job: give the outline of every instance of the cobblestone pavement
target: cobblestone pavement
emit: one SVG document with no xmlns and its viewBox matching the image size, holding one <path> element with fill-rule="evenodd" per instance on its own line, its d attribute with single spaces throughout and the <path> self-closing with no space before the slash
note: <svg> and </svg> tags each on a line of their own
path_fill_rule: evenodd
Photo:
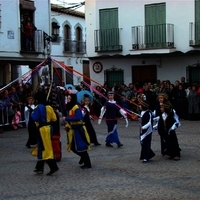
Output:
<svg viewBox="0 0 200 200">
<path fill-rule="evenodd" d="M 129 199 L 142 200 L 171 200 L 175 199 L 179 200 L 200 199 L 200 127 L 199 122 L 187 121 L 181 121 L 182 125 L 177 131 L 182 156 L 180 161 L 174 161 L 160 155 L 160 144 L 157 132 L 153 133 L 152 148 L 156 155 L 150 163 L 140 163 L 139 158 L 141 148 L 139 141 L 139 121 L 130 121 L 128 128 L 125 128 L 125 121 L 120 121 L 118 127 L 121 142 L 125 145 L 121 148 L 117 148 L 116 144 L 113 148 L 105 147 L 106 125 L 104 120 L 101 125 L 97 125 L 97 121 L 92 121 L 97 133 L 101 146 L 93 146 L 89 152 L 92 164 L 92 168 L 83 170 L 78 165 L 79 157 L 73 153 L 66 152 L 66 136 L 65 131 L 61 128 L 62 138 L 61 136 L 63 157 L 61 162 L 57 163 L 60 169 L 54 176 L 45 176 L 49 170 L 47 165 L 45 165 L 45 174 L 36 176 L 33 172 L 37 158 L 30 156 L 30 150 L 25 147 L 27 136 L 27 132 L 26 128 L 21 128 L 16 131 L 7 131 L 0 135 L 0 200 L 57 200 L 125 200 Z"/>
</svg>

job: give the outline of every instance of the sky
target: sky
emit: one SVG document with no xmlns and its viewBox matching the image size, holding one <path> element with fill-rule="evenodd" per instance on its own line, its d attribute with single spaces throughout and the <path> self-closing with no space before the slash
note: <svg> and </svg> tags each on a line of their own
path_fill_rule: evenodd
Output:
<svg viewBox="0 0 200 200">
<path fill-rule="evenodd" d="M 51 0 L 51 3 L 60 5 L 63 6 L 68 4 L 66 3 L 80 3 L 84 1 L 85 0 Z M 85 9 L 83 5 L 82 7 L 81 7 L 78 9 L 76 10 L 83 12 L 84 12 L 84 8 Z"/>
</svg>

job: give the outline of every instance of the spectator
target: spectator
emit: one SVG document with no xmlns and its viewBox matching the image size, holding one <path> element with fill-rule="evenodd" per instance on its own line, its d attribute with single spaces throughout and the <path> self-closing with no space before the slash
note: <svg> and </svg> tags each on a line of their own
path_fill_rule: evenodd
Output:
<svg viewBox="0 0 200 200">
<path fill-rule="evenodd" d="M 200 98 L 197 92 L 196 86 L 194 85 L 193 84 L 189 93 L 188 100 L 189 106 L 188 104 L 188 109 L 189 119 L 192 120 L 197 120 L 199 116 L 200 111 L 199 108 L 199 100 Z"/>
</svg>

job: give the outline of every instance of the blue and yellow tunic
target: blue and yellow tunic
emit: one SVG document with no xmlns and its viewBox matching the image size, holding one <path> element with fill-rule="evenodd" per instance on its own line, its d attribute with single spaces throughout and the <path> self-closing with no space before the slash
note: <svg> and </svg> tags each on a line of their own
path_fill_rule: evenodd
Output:
<svg viewBox="0 0 200 200">
<path fill-rule="evenodd" d="M 87 131 L 83 121 L 83 117 L 82 112 L 78 105 L 75 105 L 69 112 L 68 118 L 67 116 L 64 120 L 68 122 L 65 127 L 70 131 L 67 131 L 67 137 L 68 141 L 67 146 L 67 151 L 70 152 L 72 147 L 72 144 L 74 141 L 75 145 L 76 151 L 81 152 L 86 151 L 90 149 L 90 140 L 89 135 Z"/>
<path fill-rule="evenodd" d="M 52 107 L 47 105 L 48 106 L 42 105 L 44 104 L 39 104 L 34 110 L 31 115 L 32 118 L 36 123 L 39 130 L 38 133 L 38 150 L 37 155 L 38 159 L 46 160 L 51 159 L 55 158 L 54 157 L 51 139 L 52 138 L 52 134 L 53 132 L 52 127 L 50 123 L 57 120 L 56 115 Z"/>
</svg>

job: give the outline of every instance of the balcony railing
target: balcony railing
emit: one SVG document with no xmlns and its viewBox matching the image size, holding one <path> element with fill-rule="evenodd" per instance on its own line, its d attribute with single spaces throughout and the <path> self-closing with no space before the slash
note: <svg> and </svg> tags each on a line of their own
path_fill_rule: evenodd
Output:
<svg viewBox="0 0 200 200">
<path fill-rule="evenodd" d="M 34 35 L 31 41 L 27 40 L 23 33 L 21 31 L 21 52 L 24 53 L 42 53 L 44 50 L 44 42 L 43 31 L 41 30 L 36 30 L 34 33 Z"/>
<path fill-rule="evenodd" d="M 140 26 L 136 26 L 132 27 L 132 49 L 136 50 L 143 49 L 147 49 L 166 48 L 173 48 L 174 46 L 174 25 L 172 24 L 161 24 L 157 25 L 152 25 Z"/>
<path fill-rule="evenodd" d="M 115 51 L 122 51 L 121 38 L 121 29 L 117 28 L 113 29 L 105 29 L 95 30 L 94 35 L 95 33 L 95 52 Z"/>
<path fill-rule="evenodd" d="M 195 46 L 198 47 L 200 46 L 200 22 L 190 22 L 189 25 L 189 45 L 195 47 Z"/>
<path fill-rule="evenodd" d="M 69 53 L 76 53 L 85 54 L 86 52 L 86 42 L 76 41 L 69 40 L 65 40 L 64 45 L 64 52 Z"/>
</svg>

